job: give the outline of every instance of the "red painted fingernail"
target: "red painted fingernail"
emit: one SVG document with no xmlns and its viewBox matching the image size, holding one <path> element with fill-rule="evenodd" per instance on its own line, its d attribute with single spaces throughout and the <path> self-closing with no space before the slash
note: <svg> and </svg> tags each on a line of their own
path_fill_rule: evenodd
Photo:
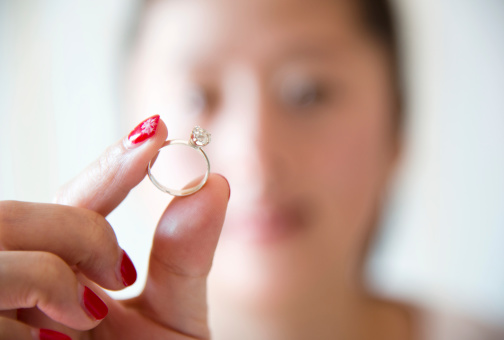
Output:
<svg viewBox="0 0 504 340">
<path fill-rule="evenodd" d="M 53 330 L 45 329 L 40 329 L 39 334 L 39 336 L 40 340 L 71 340 L 71 337 L 62 333 Z"/>
<path fill-rule="evenodd" d="M 159 121 L 160 117 L 159 115 L 155 115 L 148 118 L 139 124 L 128 136 L 128 140 L 129 144 L 134 145 L 141 143 L 154 135 L 156 131 Z"/>
<path fill-rule="evenodd" d="M 129 286 L 133 284 L 136 280 L 137 276 L 137 273 L 135 268 L 131 260 L 124 250 L 120 269 L 123 282 L 125 286 Z"/>
<path fill-rule="evenodd" d="M 108 312 L 108 308 L 106 305 L 92 290 L 85 286 L 84 288 L 83 301 L 84 305 L 88 311 L 95 319 L 100 320 L 106 316 Z"/>
</svg>

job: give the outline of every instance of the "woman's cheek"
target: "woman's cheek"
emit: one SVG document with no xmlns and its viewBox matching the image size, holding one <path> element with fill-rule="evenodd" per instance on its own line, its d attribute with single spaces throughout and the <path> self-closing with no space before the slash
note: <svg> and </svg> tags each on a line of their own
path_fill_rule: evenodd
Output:
<svg viewBox="0 0 504 340">
<path fill-rule="evenodd" d="M 348 119 L 341 118 L 338 122 L 333 122 L 332 126 L 323 132 L 323 138 L 319 139 L 324 147 L 313 145 L 311 153 L 307 153 L 310 160 L 304 163 L 311 168 L 305 171 L 311 174 L 312 186 L 318 189 L 323 200 L 332 207 L 328 208 L 333 215 L 337 215 L 337 221 L 349 223 L 357 223 L 351 220 L 357 214 L 362 215 L 362 209 L 368 209 L 377 195 L 377 190 L 381 185 L 385 162 L 384 143 L 372 119 L 365 120 L 352 118 L 350 114 Z"/>
</svg>

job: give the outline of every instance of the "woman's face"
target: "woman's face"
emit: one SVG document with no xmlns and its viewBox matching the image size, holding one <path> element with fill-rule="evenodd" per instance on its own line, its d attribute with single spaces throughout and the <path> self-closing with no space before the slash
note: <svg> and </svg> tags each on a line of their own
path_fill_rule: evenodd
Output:
<svg viewBox="0 0 504 340">
<path fill-rule="evenodd" d="M 274 304 L 319 288 L 338 285 L 355 263 L 375 217 L 377 201 L 395 157 L 397 143 L 393 120 L 394 100 L 391 72 L 386 52 L 368 33 L 351 1 L 299 0 L 185 0 L 181 1 L 155 1 L 147 10 L 133 59 L 128 104 L 138 121 L 151 114 L 160 114 L 167 124 L 171 138 L 186 138 L 194 125 L 200 125 L 212 133 L 212 141 L 206 149 L 212 164 L 212 171 L 221 173 L 228 178 L 231 188 L 231 200 L 210 279 L 211 297 L 221 295 L 230 301 Z"/>
</svg>

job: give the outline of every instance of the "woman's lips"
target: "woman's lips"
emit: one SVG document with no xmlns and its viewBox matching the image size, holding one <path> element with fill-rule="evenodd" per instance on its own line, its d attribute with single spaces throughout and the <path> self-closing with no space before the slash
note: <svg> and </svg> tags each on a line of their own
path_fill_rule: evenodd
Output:
<svg viewBox="0 0 504 340">
<path fill-rule="evenodd" d="M 298 233 L 302 229 L 302 225 L 299 211 L 297 212 L 293 209 L 288 211 L 273 210 L 275 211 L 263 210 L 253 213 L 232 213 L 228 214 L 226 220 L 223 231 L 224 237 L 229 237 L 243 241 L 257 243 L 264 243 L 283 240 L 291 237 Z"/>
</svg>

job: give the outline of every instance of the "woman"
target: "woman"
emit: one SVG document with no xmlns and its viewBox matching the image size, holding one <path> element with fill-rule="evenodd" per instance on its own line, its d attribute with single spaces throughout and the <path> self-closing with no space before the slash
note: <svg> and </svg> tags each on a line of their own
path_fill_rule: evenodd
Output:
<svg viewBox="0 0 504 340">
<path fill-rule="evenodd" d="M 410 308 L 368 296 L 359 277 L 360 264 L 380 209 L 380 199 L 397 160 L 400 144 L 400 98 L 394 34 L 388 7 L 384 1 L 212 0 L 204 1 L 148 1 L 132 55 L 127 92 L 128 115 L 140 118 L 153 111 L 163 115 L 150 117 L 105 152 L 101 158 L 61 190 L 54 205 L 2 201 L 0 208 L 0 272 L 0 338 L 85 339 L 174 339 L 195 338 L 242 339 L 414 339 Z M 135 282 L 137 272 L 125 252 L 120 248 L 105 218 L 145 176 L 146 168 L 171 131 L 190 131 L 195 124 L 209 129 L 215 138 L 208 147 L 213 169 L 228 178 L 233 196 L 224 177 L 212 174 L 202 190 L 191 196 L 174 199 L 160 218 L 153 243 L 146 286 L 141 296 L 127 301 L 114 301 L 99 288 L 121 289 Z"/>
</svg>

